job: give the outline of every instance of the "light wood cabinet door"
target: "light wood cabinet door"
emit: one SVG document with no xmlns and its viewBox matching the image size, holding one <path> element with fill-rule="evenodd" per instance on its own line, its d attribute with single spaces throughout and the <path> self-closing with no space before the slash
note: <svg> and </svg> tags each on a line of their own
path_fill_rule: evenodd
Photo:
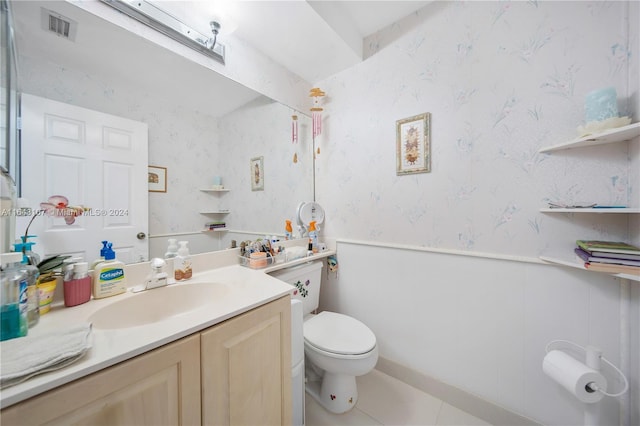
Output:
<svg viewBox="0 0 640 426">
<path fill-rule="evenodd" d="M 290 298 L 287 296 L 224 322 L 201 333 L 202 391 L 203 425 L 291 425 L 291 346 L 290 342 L 291 326 L 291 315 Z"/>
<path fill-rule="evenodd" d="M 132 359 L 5 409 L 1 412 L 2 425 L 109 425 L 147 425 L 151 426 L 170 425 L 199 425 L 201 420 L 200 377 L 200 335 L 194 335 Z"/>
</svg>

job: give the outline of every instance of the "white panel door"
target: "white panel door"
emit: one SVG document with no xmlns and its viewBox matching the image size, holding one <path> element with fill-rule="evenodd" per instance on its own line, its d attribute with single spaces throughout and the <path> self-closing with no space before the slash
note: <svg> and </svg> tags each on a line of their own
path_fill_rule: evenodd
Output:
<svg viewBox="0 0 640 426">
<path fill-rule="evenodd" d="M 148 260 L 148 185 L 147 180 L 148 146 L 148 128 L 147 124 L 30 95 L 23 94 L 22 101 L 22 196 L 28 200 L 31 207 L 37 208 L 51 196 L 62 195 L 68 198 L 70 205 L 82 205 L 92 209 L 77 218 L 73 224 L 67 225 L 63 218 L 44 216 L 35 219 L 29 233 L 37 236 L 35 249 L 46 256 L 57 254 L 79 255 L 90 262 L 98 257 L 103 239 L 112 242 L 118 259 L 126 263 Z"/>
</svg>

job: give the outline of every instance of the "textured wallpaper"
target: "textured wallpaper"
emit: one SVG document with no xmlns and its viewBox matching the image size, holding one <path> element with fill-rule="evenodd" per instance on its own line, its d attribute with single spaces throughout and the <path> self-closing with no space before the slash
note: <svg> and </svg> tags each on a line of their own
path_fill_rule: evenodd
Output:
<svg viewBox="0 0 640 426">
<path fill-rule="evenodd" d="M 547 154 L 537 153 L 540 148 L 578 137 L 576 127 L 582 124 L 585 94 L 610 85 L 617 89 L 619 111 L 624 115 L 638 111 L 629 111 L 629 62 L 638 58 L 638 28 L 628 38 L 627 4 L 623 2 L 434 2 L 387 29 L 364 40 L 367 60 L 318 84 L 328 95 L 325 105 L 325 130 L 318 145 L 323 149 L 317 166 L 317 197 L 328 213 L 325 236 L 484 252 L 533 256 L 556 246 L 571 247 L 576 238 L 628 239 L 626 218 L 621 215 L 542 214 L 538 211 L 550 201 L 589 201 L 604 204 L 627 204 L 638 183 L 630 181 L 627 143 Z M 396 176 L 396 121 L 425 112 L 431 112 L 431 173 Z"/>
</svg>

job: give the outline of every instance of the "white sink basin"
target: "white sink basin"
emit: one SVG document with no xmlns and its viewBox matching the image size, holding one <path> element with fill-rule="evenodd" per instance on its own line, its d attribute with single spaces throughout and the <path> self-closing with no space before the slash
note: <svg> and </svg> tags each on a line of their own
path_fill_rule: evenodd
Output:
<svg viewBox="0 0 640 426">
<path fill-rule="evenodd" d="M 106 329 L 111 329 L 140 326 L 160 321 L 206 307 L 207 305 L 217 301 L 230 291 L 226 285 L 219 283 L 195 283 L 193 284 L 179 284 L 145 291 L 117 301 L 100 309 L 90 316 L 89 320 L 95 328 Z"/>
</svg>

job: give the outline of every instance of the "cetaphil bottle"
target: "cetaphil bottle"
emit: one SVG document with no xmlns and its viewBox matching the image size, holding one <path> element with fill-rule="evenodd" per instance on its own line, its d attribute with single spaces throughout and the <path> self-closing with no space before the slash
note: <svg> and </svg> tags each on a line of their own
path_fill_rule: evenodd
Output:
<svg viewBox="0 0 640 426">
<path fill-rule="evenodd" d="M 97 299 L 116 295 L 126 292 L 125 264 L 117 260 L 114 250 L 109 246 L 105 253 L 105 261 L 95 266 L 93 280 L 93 297 Z"/>
</svg>

